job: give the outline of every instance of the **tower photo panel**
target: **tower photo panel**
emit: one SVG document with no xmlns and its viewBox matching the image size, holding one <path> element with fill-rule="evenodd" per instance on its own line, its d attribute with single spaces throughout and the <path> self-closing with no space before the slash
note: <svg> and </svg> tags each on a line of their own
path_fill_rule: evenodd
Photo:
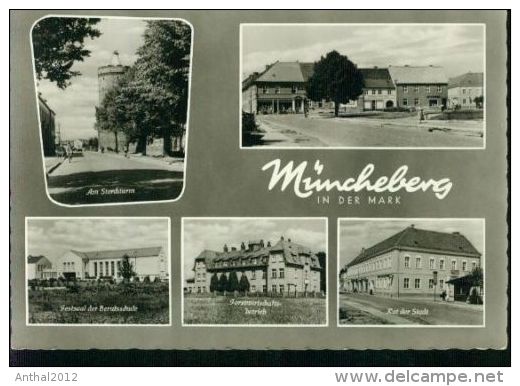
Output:
<svg viewBox="0 0 520 386">
<path fill-rule="evenodd" d="M 35 84 L 43 162 L 48 196 L 53 202 L 67 206 L 176 200 L 182 194 L 184 185 L 185 160 L 188 128 L 188 111 L 191 70 L 192 26 L 181 19 L 49 16 L 36 21 L 31 32 Z"/>
<path fill-rule="evenodd" d="M 485 301 L 485 219 L 426 219 L 386 219 L 382 218 L 362 219 L 340 218 L 338 222 L 338 318 L 340 326 L 365 326 L 372 325 L 403 326 L 447 326 L 484 327 Z"/>
<path fill-rule="evenodd" d="M 183 218 L 183 245 L 182 249 L 183 277 L 183 325 L 228 326 L 327 326 L 327 218 Z"/>
<path fill-rule="evenodd" d="M 60 217 L 27 217 L 26 222 L 26 276 L 27 324 L 32 325 L 170 325 L 170 219 L 165 217 L 114 218 L 108 217 L 84 217 L 80 218 Z"/>
</svg>

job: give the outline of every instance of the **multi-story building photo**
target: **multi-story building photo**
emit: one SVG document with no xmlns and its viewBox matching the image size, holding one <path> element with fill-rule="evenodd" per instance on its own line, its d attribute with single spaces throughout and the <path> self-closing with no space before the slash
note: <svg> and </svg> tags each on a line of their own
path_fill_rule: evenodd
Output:
<svg viewBox="0 0 520 386">
<path fill-rule="evenodd" d="M 338 273 L 340 304 L 340 324 L 357 324 L 361 319 L 357 312 L 366 312 L 371 316 L 373 324 L 400 324 L 404 323 L 433 324 L 481 324 L 484 299 L 483 221 L 479 219 L 457 220 L 414 219 L 409 221 L 388 219 L 354 220 L 340 220 L 340 269 Z M 393 314 L 393 309 L 404 310 Z"/>
<path fill-rule="evenodd" d="M 191 293 L 206 293 L 217 290 L 211 288 L 212 277 L 220 280 L 223 274 L 228 278 L 233 271 L 237 275 L 239 281 L 245 276 L 250 286 L 250 292 L 289 294 L 319 292 L 321 288 L 320 273 L 324 268 L 320 264 L 318 256 L 308 248 L 282 236 L 274 245 L 270 241 L 256 240 L 241 243 L 239 248 L 233 247 L 229 248 L 226 243 L 221 251 L 203 250 L 195 259 L 193 269 L 194 274 L 193 281 L 187 285 L 187 291 Z"/>
<path fill-rule="evenodd" d="M 395 66 L 391 65 L 388 69 L 392 79 L 396 86 L 397 98 L 397 106 L 405 108 L 411 107 L 422 108 L 439 108 L 447 106 L 448 89 L 448 79 L 445 74 L 443 68 L 439 66 L 411 66 L 407 65 L 401 66 Z"/>
<path fill-rule="evenodd" d="M 327 319 L 327 287 L 326 278 L 327 256 L 327 220 L 323 218 L 183 218 L 183 323 L 189 325 L 195 324 L 216 325 L 252 325 L 256 324 L 283 325 L 324 325 Z"/>
<path fill-rule="evenodd" d="M 483 78 L 483 73 L 475 73 L 469 72 L 449 79 L 448 88 L 448 98 L 449 106 L 453 108 L 468 109 L 482 109 L 484 100 L 483 98 L 484 92 Z"/>
</svg>

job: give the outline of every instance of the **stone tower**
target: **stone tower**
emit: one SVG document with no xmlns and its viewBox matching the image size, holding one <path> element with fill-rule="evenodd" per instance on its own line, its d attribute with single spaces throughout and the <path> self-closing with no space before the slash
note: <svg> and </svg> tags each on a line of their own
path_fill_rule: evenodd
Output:
<svg viewBox="0 0 520 386">
<path fill-rule="evenodd" d="M 111 64 L 104 66 L 98 67 L 98 106 L 102 104 L 104 98 L 108 91 L 115 87 L 117 83 L 129 68 L 130 67 L 121 65 L 118 51 L 114 51 Z M 126 142 L 126 138 L 123 132 L 117 131 L 117 134 L 109 130 L 98 130 L 98 142 L 99 150 L 117 151 L 121 151 Z"/>
<path fill-rule="evenodd" d="M 112 59 L 111 64 L 104 66 L 98 67 L 98 87 L 99 97 L 98 104 L 101 105 L 103 99 L 108 91 L 115 86 L 120 78 L 124 75 L 128 68 L 129 67 L 121 65 L 118 51 L 114 51 Z"/>
</svg>

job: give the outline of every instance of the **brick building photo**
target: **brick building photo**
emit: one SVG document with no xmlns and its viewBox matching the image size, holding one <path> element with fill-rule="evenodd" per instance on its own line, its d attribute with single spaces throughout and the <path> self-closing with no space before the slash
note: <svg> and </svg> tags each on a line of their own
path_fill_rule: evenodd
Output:
<svg viewBox="0 0 520 386">
<path fill-rule="evenodd" d="M 350 220 L 344 219 L 339 222 L 340 251 L 339 290 L 339 313 L 340 323 L 349 324 L 481 324 L 484 305 L 484 274 L 485 268 L 483 252 L 484 222 L 479 219 L 458 220 L 446 219 L 415 219 L 411 220 L 395 219 Z"/>
<path fill-rule="evenodd" d="M 417 35 L 417 24 L 398 24 L 372 25 L 342 24 L 338 25 L 288 24 L 243 24 L 241 28 L 241 147 L 316 148 L 334 147 L 342 148 L 483 148 L 486 124 L 482 112 L 469 111 L 478 106 L 483 109 L 483 85 L 474 74 L 484 74 L 484 30 L 482 25 L 464 24 L 426 24 Z M 371 41 L 371 50 L 364 49 L 367 41 Z M 447 40 L 439 41 L 437 36 L 446 36 Z M 464 52 L 455 48 L 465 46 Z M 460 77 L 462 71 L 471 71 Z M 436 44 L 424 44 L 429 40 Z"/>
<path fill-rule="evenodd" d="M 326 248 L 326 219 L 272 219 L 268 218 L 250 219 L 200 219 L 190 218 L 183 220 L 183 260 L 184 324 L 322 324 L 326 318 L 325 312 L 327 287 L 326 278 L 327 255 Z M 206 232 L 211 229 L 218 230 L 213 235 Z M 222 246 L 218 249 L 214 246 L 218 243 Z M 311 311 L 304 307 L 315 307 Z"/>
</svg>

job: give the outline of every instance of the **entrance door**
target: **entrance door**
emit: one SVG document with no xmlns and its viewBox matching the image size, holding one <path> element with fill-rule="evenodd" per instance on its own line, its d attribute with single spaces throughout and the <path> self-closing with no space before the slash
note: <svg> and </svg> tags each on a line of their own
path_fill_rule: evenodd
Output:
<svg viewBox="0 0 520 386">
<path fill-rule="evenodd" d="M 371 110 L 376 110 L 376 102 L 375 100 L 371 102 Z"/>
</svg>

